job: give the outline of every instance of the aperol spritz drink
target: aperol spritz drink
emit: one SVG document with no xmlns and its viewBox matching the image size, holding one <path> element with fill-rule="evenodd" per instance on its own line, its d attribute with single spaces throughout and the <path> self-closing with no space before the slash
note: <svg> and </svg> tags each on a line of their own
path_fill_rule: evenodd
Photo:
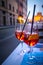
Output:
<svg viewBox="0 0 43 65">
<path fill-rule="evenodd" d="M 24 24 L 24 19 L 23 19 L 19 16 L 15 26 L 15 34 L 16 38 L 21 42 L 22 49 L 21 47 L 20 55 L 23 55 L 21 54 L 27 51 L 23 49 L 23 45 L 24 39 L 24 30 L 22 31 Z"/>
<path fill-rule="evenodd" d="M 29 58 L 27 59 L 31 60 L 35 59 L 35 56 L 32 55 L 33 49 L 33 47 L 37 44 L 39 39 L 38 28 L 37 23 L 34 23 L 33 25 L 32 34 L 31 31 L 31 23 L 27 23 L 29 24 L 26 24 L 25 28 L 24 37 L 24 41 L 29 47 L 30 45 L 30 49 Z"/>
</svg>

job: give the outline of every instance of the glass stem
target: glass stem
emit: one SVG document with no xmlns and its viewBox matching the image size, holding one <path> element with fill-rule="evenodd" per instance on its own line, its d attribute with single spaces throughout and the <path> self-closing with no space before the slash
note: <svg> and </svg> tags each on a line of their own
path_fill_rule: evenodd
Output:
<svg viewBox="0 0 43 65">
<path fill-rule="evenodd" d="M 23 49 L 23 40 L 21 43 L 22 47 L 22 51 Z"/>
<path fill-rule="evenodd" d="M 30 58 L 32 58 L 32 55 L 33 49 L 31 45 L 30 50 Z"/>
</svg>

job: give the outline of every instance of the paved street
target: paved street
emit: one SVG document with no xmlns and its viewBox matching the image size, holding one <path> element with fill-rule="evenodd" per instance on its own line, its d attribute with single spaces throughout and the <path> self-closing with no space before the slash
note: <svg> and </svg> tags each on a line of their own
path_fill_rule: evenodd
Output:
<svg viewBox="0 0 43 65">
<path fill-rule="evenodd" d="M 0 30 L 0 63 L 2 63 L 11 53 L 18 45 L 19 41 L 15 38 L 15 35 L 14 28 L 10 28 L 6 29 L 2 28 L 4 29 Z"/>
</svg>

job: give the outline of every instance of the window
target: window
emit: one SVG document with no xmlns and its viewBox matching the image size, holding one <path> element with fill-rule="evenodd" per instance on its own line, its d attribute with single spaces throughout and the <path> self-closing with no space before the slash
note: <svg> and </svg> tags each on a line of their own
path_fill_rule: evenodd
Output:
<svg viewBox="0 0 43 65">
<path fill-rule="evenodd" d="M 2 7 L 5 7 L 5 2 L 2 0 Z"/>
<path fill-rule="evenodd" d="M 13 23 L 15 26 L 15 15 L 13 13 Z"/>
<path fill-rule="evenodd" d="M 18 13 L 18 9 L 17 8 L 16 13 Z"/>
<path fill-rule="evenodd" d="M 10 25 L 12 25 L 12 18 L 10 16 Z"/>
<path fill-rule="evenodd" d="M 3 16 L 3 24 L 5 27 L 6 23 L 6 18 L 7 17 Z"/>
<path fill-rule="evenodd" d="M 23 3 L 20 2 L 20 6 L 23 7 Z"/>
<path fill-rule="evenodd" d="M 9 10 L 11 10 L 11 4 L 9 4 Z"/>
<path fill-rule="evenodd" d="M 10 16 L 12 16 L 12 13 L 10 13 Z"/>
<path fill-rule="evenodd" d="M 15 26 L 15 18 L 13 18 L 13 23 Z"/>
<path fill-rule="evenodd" d="M 1 12 L 4 14 L 7 12 L 3 11 Z"/>
<path fill-rule="evenodd" d="M 14 5 L 13 7 L 13 13 L 14 11 Z"/>
</svg>

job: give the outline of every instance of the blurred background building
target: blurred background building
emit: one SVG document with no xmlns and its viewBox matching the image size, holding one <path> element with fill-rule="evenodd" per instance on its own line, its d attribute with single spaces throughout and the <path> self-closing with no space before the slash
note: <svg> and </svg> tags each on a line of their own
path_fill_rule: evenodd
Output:
<svg viewBox="0 0 43 65">
<path fill-rule="evenodd" d="M 27 0 L 0 0 L 0 26 L 13 25 L 15 25 L 15 23 L 17 19 L 18 16 L 21 15 L 25 18 L 27 17 Z"/>
<path fill-rule="evenodd" d="M 43 22 L 43 16 L 41 12 L 38 12 L 37 15 L 34 16 L 34 22 Z M 29 22 L 32 22 L 32 19 L 28 19 Z"/>
</svg>

